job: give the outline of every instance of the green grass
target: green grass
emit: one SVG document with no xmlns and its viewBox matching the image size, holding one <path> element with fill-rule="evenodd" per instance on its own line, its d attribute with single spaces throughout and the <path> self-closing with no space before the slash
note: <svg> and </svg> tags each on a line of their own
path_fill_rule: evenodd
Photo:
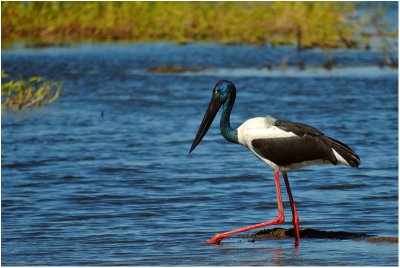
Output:
<svg viewBox="0 0 400 268">
<path fill-rule="evenodd" d="M 301 48 L 309 48 L 316 47 L 333 48 L 355 46 L 358 42 L 355 38 L 355 25 L 346 22 L 350 14 L 354 9 L 354 4 L 350 2 L 6 2 L 2 1 L 2 41 L 34 41 L 40 43 L 86 41 L 170 41 L 180 43 L 184 43 L 196 41 L 215 42 L 223 44 L 270 44 L 274 45 L 293 44 Z"/>
<path fill-rule="evenodd" d="M 2 108 L 5 108 L 13 110 L 18 110 L 32 107 L 37 106 L 41 106 L 49 104 L 54 101 L 58 98 L 62 90 L 62 84 L 58 82 L 52 81 L 45 81 L 40 77 L 32 77 L 26 80 L 22 79 L 18 80 L 9 80 L 1 85 L 1 94 Z M 2 80 L 7 79 L 8 75 L 2 71 L 1 76 Z"/>
</svg>

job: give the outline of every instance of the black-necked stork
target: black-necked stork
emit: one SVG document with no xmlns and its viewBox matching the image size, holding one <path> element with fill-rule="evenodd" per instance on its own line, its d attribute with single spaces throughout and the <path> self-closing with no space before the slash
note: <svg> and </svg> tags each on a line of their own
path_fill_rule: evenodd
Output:
<svg viewBox="0 0 400 268">
<path fill-rule="evenodd" d="M 240 144 L 247 147 L 261 160 L 273 169 L 276 187 L 278 206 L 278 217 L 274 220 L 261 223 L 235 230 L 218 234 L 206 242 L 214 244 L 231 235 L 250 230 L 276 224 L 280 224 L 284 222 L 284 213 L 282 201 L 279 175 L 279 171 L 282 173 L 289 198 L 293 217 L 292 222 L 294 226 L 295 234 L 295 246 L 299 246 L 299 220 L 288 179 L 287 170 L 294 169 L 314 164 L 341 164 L 352 167 L 358 167 L 360 160 L 357 154 L 348 146 L 339 141 L 325 135 L 317 129 L 308 125 L 284 120 L 278 120 L 269 116 L 252 118 L 246 121 L 236 129 L 231 128 L 230 123 L 230 114 L 235 101 L 236 93 L 236 88 L 234 84 L 227 80 L 220 80 L 215 84 L 210 102 L 195 138 L 190 149 L 190 154 L 200 142 L 206 133 L 215 117 L 220 107 L 222 106 L 222 113 L 220 121 L 220 128 L 222 136 L 230 142 Z"/>
</svg>

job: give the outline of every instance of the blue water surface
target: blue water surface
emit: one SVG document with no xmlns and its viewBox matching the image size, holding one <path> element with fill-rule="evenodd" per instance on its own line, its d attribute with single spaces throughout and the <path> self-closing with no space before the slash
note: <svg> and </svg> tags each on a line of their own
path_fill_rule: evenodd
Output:
<svg viewBox="0 0 400 268">
<path fill-rule="evenodd" d="M 343 50 L 331 52 L 337 64 L 330 71 L 321 67 L 326 60 L 326 51 L 314 50 L 298 52 L 290 47 L 221 46 L 212 44 L 194 44 L 183 46 L 163 43 L 129 44 L 82 44 L 65 48 L 19 49 L 2 51 L 2 69 L 13 78 L 40 76 L 48 80 L 62 80 L 65 89 L 57 101 L 47 106 L 19 111 L 2 110 L 2 181 L 2 265 L 218 265 L 398 265 L 398 245 L 394 243 L 370 243 L 365 240 L 343 240 L 303 239 L 299 248 L 294 248 L 292 240 L 257 241 L 253 243 L 237 236 L 226 239 L 217 247 L 202 243 L 217 233 L 272 219 L 277 213 L 273 171 L 243 147 L 228 143 L 220 134 L 217 119 L 200 145 L 189 155 L 189 150 L 210 98 L 212 88 L 218 79 L 229 79 L 236 84 L 238 92 L 231 120 L 235 128 L 250 117 L 268 115 L 313 125 L 326 134 L 351 146 L 362 158 L 359 169 L 336 166 L 315 166 L 288 173 L 302 226 L 325 231 L 364 232 L 372 236 L 398 236 L 398 69 L 377 66 L 383 55 L 381 51 Z M 200 72 L 174 73 L 148 73 L 147 68 L 169 65 L 200 68 Z M 282 189 L 287 222 L 281 226 L 290 229 L 291 213 L 286 191 Z M 300 71 L 296 63 L 304 60 L 307 68 Z M 287 55 L 289 59 L 286 66 L 281 65 Z M 265 67 L 272 64 L 272 71 Z"/>
</svg>

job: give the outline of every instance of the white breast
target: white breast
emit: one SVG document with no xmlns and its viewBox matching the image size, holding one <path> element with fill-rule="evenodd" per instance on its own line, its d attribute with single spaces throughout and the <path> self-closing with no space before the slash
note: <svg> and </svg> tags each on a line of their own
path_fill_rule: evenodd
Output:
<svg viewBox="0 0 400 268">
<path fill-rule="evenodd" d="M 297 136 L 293 133 L 284 131 L 273 125 L 277 120 L 269 116 L 266 117 L 258 117 L 250 119 L 246 121 L 237 129 L 238 133 L 238 137 L 239 143 L 251 149 L 251 142 L 256 139 L 279 138 Z"/>
</svg>

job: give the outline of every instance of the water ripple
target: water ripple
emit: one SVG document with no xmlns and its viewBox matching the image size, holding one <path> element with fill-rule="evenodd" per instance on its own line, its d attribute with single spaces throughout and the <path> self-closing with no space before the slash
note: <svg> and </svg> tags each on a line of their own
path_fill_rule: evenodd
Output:
<svg viewBox="0 0 400 268">
<path fill-rule="evenodd" d="M 348 144 L 360 155 L 362 164 L 359 169 L 334 166 L 316 166 L 288 172 L 301 226 L 327 231 L 363 232 L 379 236 L 398 236 L 398 89 L 397 70 L 370 67 L 383 54 L 356 50 L 332 52 L 341 67 L 328 72 L 319 68 L 300 71 L 291 66 L 285 71 L 269 71 L 265 69 L 265 54 L 277 65 L 282 57 L 290 54 L 295 60 L 299 53 L 287 47 L 240 46 L 152 44 L 105 44 L 80 46 L 56 50 L 2 51 L 2 65 L 7 73 L 22 77 L 41 76 L 64 81 L 65 90 L 59 100 L 50 105 L 25 111 L 2 113 L 2 265 L 92 265 L 192 266 L 309 265 L 398 265 L 398 249 L 396 244 L 377 244 L 351 240 L 345 241 L 304 239 L 299 249 L 294 251 L 292 241 L 259 241 L 251 243 L 236 236 L 226 239 L 221 246 L 207 246 L 202 243 L 217 233 L 272 219 L 278 214 L 273 171 L 243 147 L 228 143 L 221 137 L 217 121 L 213 124 L 201 144 L 189 155 L 189 149 L 211 95 L 211 88 L 218 79 L 232 79 L 237 87 L 237 99 L 232 115 L 232 126 L 237 126 L 251 117 L 268 115 L 313 125 L 325 133 Z M 172 65 L 199 67 L 203 72 L 188 73 L 150 74 L 144 71 L 153 66 Z M 291 228 L 290 204 L 282 181 L 283 204 L 287 221 L 282 227 Z M 309 50 L 300 52 L 316 66 L 320 64 L 323 51 Z"/>
</svg>

